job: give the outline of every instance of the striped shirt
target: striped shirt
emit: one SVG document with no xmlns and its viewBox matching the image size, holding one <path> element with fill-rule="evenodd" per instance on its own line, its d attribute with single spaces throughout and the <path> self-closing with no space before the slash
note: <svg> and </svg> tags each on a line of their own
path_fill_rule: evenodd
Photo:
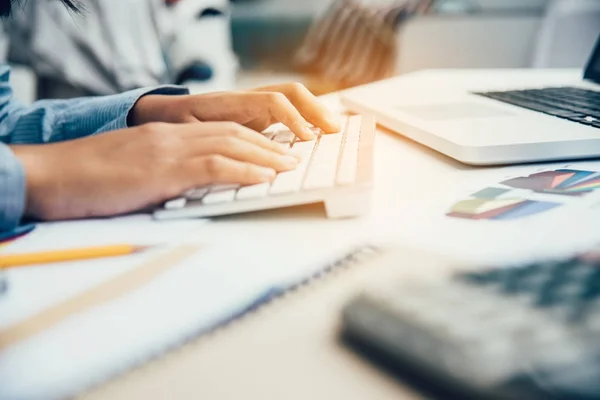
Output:
<svg viewBox="0 0 600 400">
<path fill-rule="evenodd" d="M 173 95 L 188 94 L 187 89 L 173 86 L 166 86 L 150 89 L 139 89 L 112 96 L 82 98 L 66 100 L 49 100 L 39 101 L 28 107 L 23 106 L 13 98 L 12 89 L 9 82 L 10 70 L 7 65 L 0 65 L 0 231 L 8 231 L 17 227 L 23 217 L 26 200 L 26 186 L 24 168 L 7 144 L 41 144 L 69 140 L 120 129 L 126 128 L 129 113 L 139 98 L 148 94 L 166 94 Z"/>
</svg>

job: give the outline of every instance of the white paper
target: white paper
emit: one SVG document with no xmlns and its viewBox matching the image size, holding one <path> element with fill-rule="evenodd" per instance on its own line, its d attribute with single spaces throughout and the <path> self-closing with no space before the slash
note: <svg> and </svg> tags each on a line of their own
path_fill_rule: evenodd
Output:
<svg viewBox="0 0 600 400">
<path fill-rule="evenodd" d="M 10 326 L 58 302 L 65 300 L 133 267 L 146 260 L 155 256 L 162 249 L 158 249 L 121 257 L 69 262 L 52 265 L 32 266 L 7 270 L 8 291 L 0 300 L 0 329 Z M 117 218 L 41 224 L 30 234 L 1 249 L 0 254 L 6 254 L 115 244 L 164 245 L 174 240 L 179 241 L 201 227 L 205 220 L 155 221 L 147 214 Z"/>
<path fill-rule="evenodd" d="M 458 174 L 462 179 L 447 178 L 441 182 L 428 181 L 428 185 L 439 189 L 435 195 L 431 192 L 421 197 L 418 207 L 411 202 L 397 211 L 397 217 L 386 216 L 385 220 L 401 221 L 408 229 L 384 228 L 383 216 L 372 222 L 380 231 L 378 236 L 388 241 L 392 238 L 398 243 L 409 243 L 413 246 L 442 254 L 472 264 L 505 266 L 543 259 L 567 257 L 600 244 L 600 190 L 578 198 L 558 195 L 537 194 L 527 190 L 513 190 L 505 197 L 522 196 L 529 199 L 559 202 L 564 205 L 543 213 L 512 221 L 474 220 L 459 219 L 446 216 L 454 204 L 487 187 L 503 187 L 498 183 L 507 179 L 560 168 L 600 171 L 600 162 L 575 162 L 488 169 L 481 169 L 468 172 L 462 171 Z"/>
<path fill-rule="evenodd" d="M 358 235 L 339 235 L 340 231 L 355 225 L 356 221 L 332 221 L 315 232 L 314 223 L 323 219 L 321 215 L 294 221 L 288 235 L 281 235 L 279 228 L 290 227 L 290 220 L 270 219 L 210 224 L 210 229 L 200 229 L 186 235 L 188 241 L 202 244 L 201 249 L 196 255 L 158 277 L 148 285 L 117 300 L 72 318 L 39 335 L 13 346 L 0 354 L 0 398 L 21 399 L 49 399 L 69 397 L 93 384 L 101 382 L 193 337 L 239 313 L 272 288 L 287 288 L 320 271 L 332 261 L 342 256 L 359 241 Z"/>
</svg>

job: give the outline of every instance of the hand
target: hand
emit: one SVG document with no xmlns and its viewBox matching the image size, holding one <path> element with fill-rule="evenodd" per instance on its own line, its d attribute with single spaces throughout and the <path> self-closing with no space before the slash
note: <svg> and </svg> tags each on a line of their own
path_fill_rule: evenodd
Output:
<svg viewBox="0 0 600 400">
<path fill-rule="evenodd" d="M 309 123 L 328 133 L 338 132 L 340 128 L 339 122 L 310 92 L 307 88 L 300 84 L 294 83 L 266 87 L 244 92 L 226 92 L 201 95 L 175 96 L 147 95 L 139 100 L 133 110 L 132 119 L 135 125 L 140 125 L 148 122 L 159 121 L 174 123 L 201 121 L 230 121 L 235 122 L 257 131 L 261 132 L 274 123 L 280 122 L 284 124 L 302 140 L 310 140 L 314 138 L 314 134 L 310 130 Z"/>
<path fill-rule="evenodd" d="M 108 216 L 147 208 L 179 195 L 190 188 L 217 183 L 254 184 L 271 181 L 277 172 L 295 169 L 298 159 L 288 154 L 288 148 L 268 140 L 258 133 L 242 126 L 231 122 L 196 123 L 183 124 L 151 123 L 142 126 L 66 142 L 35 146 L 12 146 L 12 150 L 22 162 L 25 169 L 27 182 L 26 216 L 47 220 Z"/>
</svg>

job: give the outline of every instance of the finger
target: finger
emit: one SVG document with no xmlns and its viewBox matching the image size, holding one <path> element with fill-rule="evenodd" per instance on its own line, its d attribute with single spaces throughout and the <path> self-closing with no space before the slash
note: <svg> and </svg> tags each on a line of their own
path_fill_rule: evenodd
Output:
<svg viewBox="0 0 600 400">
<path fill-rule="evenodd" d="M 254 130 L 239 124 L 230 122 L 220 123 L 218 122 L 213 124 L 221 125 L 213 129 L 217 131 L 221 130 L 223 135 L 237 138 L 261 147 L 261 148 L 281 154 L 290 154 L 290 149 L 289 145 L 276 142 L 269 139 L 260 133 Z"/>
<path fill-rule="evenodd" d="M 277 122 L 269 115 L 268 116 L 260 117 L 253 119 L 248 122 L 244 123 L 244 127 L 245 126 L 251 129 L 259 132 L 263 132 L 266 129 L 272 125 Z"/>
<path fill-rule="evenodd" d="M 297 136 L 303 140 L 312 140 L 316 137 L 311 130 L 308 123 L 285 95 L 281 93 L 271 92 L 261 93 L 262 99 L 258 100 L 258 104 L 262 107 L 267 107 L 269 113 L 275 120 L 284 124 Z"/>
<path fill-rule="evenodd" d="M 194 138 L 222 137 L 224 136 L 237 138 L 261 147 L 267 150 L 281 154 L 286 154 L 290 153 L 289 145 L 284 145 L 268 139 L 260 133 L 236 123 L 232 122 L 207 122 L 201 123 L 187 124 L 186 129 L 183 134 L 187 139 Z"/>
<path fill-rule="evenodd" d="M 278 152 L 272 151 L 237 137 L 229 136 L 201 138 L 189 144 L 195 148 L 193 156 L 204 156 L 212 154 L 216 154 L 239 161 L 248 163 L 273 169 L 279 172 L 292 170 L 296 168 L 299 161 L 295 156 L 291 155 L 282 154 Z"/>
<path fill-rule="evenodd" d="M 296 108 L 303 117 L 310 123 L 328 133 L 340 132 L 341 127 L 340 122 L 305 86 L 299 83 L 291 83 L 289 84 L 277 85 L 259 89 L 259 91 L 268 90 L 275 92 L 279 92 L 285 95 Z"/>
<path fill-rule="evenodd" d="M 249 185 L 270 182 L 275 178 L 276 172 L 272 169 L 259 166 L 231 159 L 218 155 L 210 155 L 208 156 L 196 157 L 183 164 L 183 169 L 180 173 L 185 176 L 188 182 L 188 187 L 197 187 L 212 184 L 232 184 Z"/>
</svg>

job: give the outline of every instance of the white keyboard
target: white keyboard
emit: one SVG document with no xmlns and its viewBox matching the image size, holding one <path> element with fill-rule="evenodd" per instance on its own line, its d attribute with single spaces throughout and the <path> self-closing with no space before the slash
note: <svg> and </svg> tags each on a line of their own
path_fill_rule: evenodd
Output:
<svg viewBox="0 0 600 400">
<path fill-rule="evenodd" d="M 168 202 L 153 213 L 156 219 L 208 217 L 233 214 L 313 203 L 324 202 L 328 218 L 341 218 L 361 215 L 368 210 L 372 182 L 373 150 L 375 131 L 375 120 L 371 117 L 356 116 L 343 116 L 343 128 L 339 134 L 324 134 L 316 130 L 317 138 L 312 141 L 299 141 L 291 131 L 277 131 L 267 134 L 270 139 L 288 145 L 301 156 L 301 161 L 295 170 L 279 173 L 273 182 L 248 186 L 230 185 L 216 185 L 190 190 L 181 197 Z"/>
</svg>

